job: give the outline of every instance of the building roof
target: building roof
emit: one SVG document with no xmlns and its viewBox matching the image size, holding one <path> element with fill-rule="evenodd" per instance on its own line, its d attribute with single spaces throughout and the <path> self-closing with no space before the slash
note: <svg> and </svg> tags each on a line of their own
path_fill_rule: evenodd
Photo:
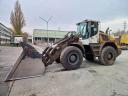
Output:
<svg viewBox="0 0 128 96">
<path fill-rule="evenodd" d="M 52 30 L 48 30 L 48 34 L 49 38 L 62 38 L 70 31 L 64 31 Z M 34 29 L 33 32 L 33 37 L 46 37 L 47 39 L 47 30 L 41 29 Z"/>
<path fill-rule="evenodd" d="M 10 29 L 0 22 L 0 27 L 1 27 L 8 32 L 10 32 L 12 35 L 12 31 Z"/>
</svg>

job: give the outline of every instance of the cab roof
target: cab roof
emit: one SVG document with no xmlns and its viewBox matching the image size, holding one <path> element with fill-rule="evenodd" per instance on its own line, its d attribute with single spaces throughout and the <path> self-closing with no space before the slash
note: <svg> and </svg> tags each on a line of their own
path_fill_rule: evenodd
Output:
<svg viewBox="0 0 128 96">
<path fill-rule="evenodd" d="M 89 19 L 85 19 L 87 20 L 84 20 L 76 24 L 77 25 L 82 24 L 80 23 L 92 22 L 98 22 L 99 24 L 99 21 Z"/>
</svg>

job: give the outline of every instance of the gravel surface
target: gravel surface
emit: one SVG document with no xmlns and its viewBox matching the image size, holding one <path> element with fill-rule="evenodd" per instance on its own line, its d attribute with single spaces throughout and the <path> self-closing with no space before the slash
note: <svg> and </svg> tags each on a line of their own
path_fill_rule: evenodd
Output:
<svg viewBox="0 0 128 96">
<path fill-rule="evenodd" d="M 123 51 L 123 52 L 117 59 L 114 65 L 110 66 L 105 66 L 98 64 L 98 62 L 91 63 L 84 60 L 82 65 L 80 69 L 76 70 L 68 71 L 64 71 L 62 66 L 59 64 L 54 63 L 54 64 L 47 67 L 44 75 L 40 77 L 34 78 L 25 79 L 21 80 L 15 81 L 11 91 L 10 96 L 128 96 L 128 61 L 127 57 L 128 55 L 128 51 Z"/>
</svg>

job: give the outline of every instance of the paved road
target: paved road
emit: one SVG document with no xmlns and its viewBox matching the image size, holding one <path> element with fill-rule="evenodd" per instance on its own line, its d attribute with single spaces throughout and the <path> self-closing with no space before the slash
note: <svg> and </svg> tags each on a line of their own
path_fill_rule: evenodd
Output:
<svg viewBox="0 0 128 96">
<path fill-rule="evenodd" d="M 85 61 L 83 63 L 80 69 L 71 71 L 59 71 L 64 68 L 59 64 L 54 64 L 48 67 L 46 72 L 45 75 L 40 77 L 27 79 L 15 81 L 11 91 L 10 96 L 128 96 L 128 51 L 123 51 L 123 52 L 117 59 L 114 66 L 106 66 L 100 65 L 97 63 L 92 63 Z"/>
<path fill-rule="evenodd" d="M 10 85 L 12 84 L 3 82 L 4 81 L 7 74 L 13 66 L 22 52 L 22 48 L 18 47 L 8 47 L 0 46 L 0 96 L 6 96 L 7 93 Z"/>
</svg>

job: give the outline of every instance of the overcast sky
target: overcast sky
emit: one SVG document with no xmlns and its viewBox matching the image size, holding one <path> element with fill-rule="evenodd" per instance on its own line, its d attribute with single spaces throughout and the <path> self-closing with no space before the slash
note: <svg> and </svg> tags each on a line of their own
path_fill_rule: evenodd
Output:
<svg viewBox="0 0 128 96">
<path fill-rule="evenodd" d="M 126 21 L 128 22 L 128 0 L 19 0 L 25 17 L 26 23 L 26 25 L 24 29 L 22 30 L 32 33 L 32 30 L 36 28 L 41 28 L 46 29 L 46 24 L 38 17 L 40 16 L 47 20 L 50 16 L 54 16 L 53 17 L 49 23 L 49 29 L 55 29 L 57 30 L 59 26 L 61 30 L 76 30 L 76 23 L 85 19 L 92 19 L 97 20 L 101 22 L 101 27 L 104 31 L 107 26 L 111 27 L 114 31 L 123 28 L 123 22 Z M 0 0 L 0 22 L 10 27 L 10 15 L 11 11 L 14 7 L 15 1 L 17 0 Z"/>
</svg>

